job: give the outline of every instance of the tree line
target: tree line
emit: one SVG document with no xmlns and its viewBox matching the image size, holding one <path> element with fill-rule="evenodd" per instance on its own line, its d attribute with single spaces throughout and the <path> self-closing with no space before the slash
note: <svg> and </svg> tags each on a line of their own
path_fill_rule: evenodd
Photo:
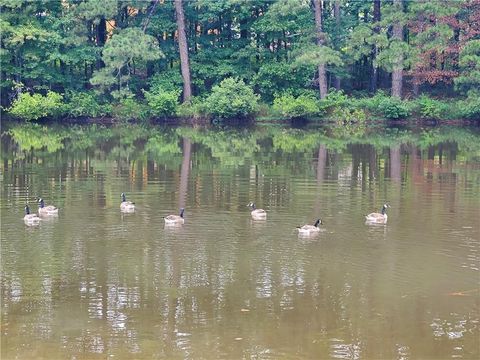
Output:
<svg viewBox="0 0 480 360">
<path fill-rule="evenodd" d="M 376 94 L 379 90 L 396 99 L 412 99 L 426 94 L 432 97 L 463 97 L 473 100 L 480 84 L 480 0 L 352 0 L 154 0 L 150 1 L 94 0 L 31 1 L 3 0 L 1 4 L 1 89 L 2 105 L 5 110 L 22 96 L 29 106 L 51 102 L 54 106 L 62 101 L 54 95 L 61 94 L 72 104 L 85 103 L 87 108 L 103 102 L 120 105 L 135 112 L 142 110 L 135 105 L 146 102 L 156 115 L 171 115 L 179 100 L 187 104 L 211 104 L 210 112 L 243 115 L 252 111 L 245 103 L 239 113 L 232 103 L 260 102 L 267 104 L 298 101 L 303 112 L 312 98 L 326 99 L 330 93 L 339 91 L 357 98 Z M 236 89 L 246 97 L 236 95 L 235 101 L 229 101 Z M 77 109 L 78 115 L 92 115 L 85 111 Z M 208 102 L 208 96 L 217 92 L 216 97 Z M 48 109 L 37 116 L 49 115 Z M 103 112 L 114 111 L 107 106 Z"/>
</svg>

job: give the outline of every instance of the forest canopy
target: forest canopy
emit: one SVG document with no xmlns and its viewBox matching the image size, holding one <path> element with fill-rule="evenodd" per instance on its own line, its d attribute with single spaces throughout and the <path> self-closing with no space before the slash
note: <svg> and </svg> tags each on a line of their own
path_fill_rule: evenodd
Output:
<svg viewBox="0 0 480 360">
<path fill-rule="evenodd" d="M 288 116 L 288 106 L 296 104 L 291 113 L 297 116 L 322 115 L 327 97 L 349 96 L 358 99 L 381 95 L 400 100 L 422 99 L 431 103 L 414 110 L 395 110 L 400 117 L 438 107 L 435 101 L 449 99 L 463 101 L 460 107 L 467 110 L 454 116 L 475 117 L 480 113 L 477 93 L 480 87 L 480 0 L 366 0 L 362 1 L 334 0 L 156 0 L 149 1 L 93 0 L 24 1 L 2 0 L 0 4 L 1 55 L 1 107 L 17 117 L 33 120 L 44 116 L 98 116 L 111 115 L 121 119 L 176 115 L 189 116 L 204 112 L 220 117 L 245 115 L 245 108 L 258 111 L 257 101 Z M 214 105 L 233 95 L 235 99 L 224 113 Z M 230 94 L 226 84 L 239 84 L 239 91 Z M 35 116 L 29 109 L 45 102 Z"/>
</svg>

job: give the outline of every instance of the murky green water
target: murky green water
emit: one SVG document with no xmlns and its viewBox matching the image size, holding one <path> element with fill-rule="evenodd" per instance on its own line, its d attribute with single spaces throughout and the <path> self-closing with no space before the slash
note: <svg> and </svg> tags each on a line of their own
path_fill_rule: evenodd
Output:
<svg viewBox="0 0 480 360">
<path fill-rule="evenodd" d="M 364 134 L 326 133 L 320 129 L 299 130 L 274 127 L 233 130 L 210 130 L 182 128 L 101 127 L 47 128 L 36 126 L 13 126 L 2 136 L 1 239 L 1 359 L 447 359 L 452 358 L 477 359 L 480 355 L 480 136 L 472 130 L 436 129 L 415 132 L 395 130 Z M 25 202 L 36 212 L 35 196 L 61 208 L 58 217 L 42 220 L 39 226 L 26 226 L 22 219 Z M 378 210 L 385 201 L 390 202 L 388 225 L 366 225 L 363 214 Z M 324 220 L 321 233 L 316 237 L 298 237 L 295 226 L 312 222 L 319 217 Z M 166 228 L 162 216 L 177 212 L 185 206 L 185 225 Z M 246 204 L 251 201 L 268 211 L 267 221 L 252 221 Z M 123 191 L 137 208 L 134 214 L 120 214 L 120 195 Z"/>
</svg>

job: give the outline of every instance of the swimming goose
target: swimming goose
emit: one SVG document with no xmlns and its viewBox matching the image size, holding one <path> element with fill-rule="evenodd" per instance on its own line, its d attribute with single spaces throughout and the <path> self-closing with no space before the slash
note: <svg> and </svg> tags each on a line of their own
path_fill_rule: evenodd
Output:
<svg viewBox="0 0 480 360">
<path fill-rule="evenodd" d="M 39 207 L 38 211 L 39 215 L 58 215 L 58 208 L 52 205 L 45 206 L 44 200 L 41 198 L 38 199 Z"/>
<path fill-rule="evenodd" d="M 39 218 L 37 214 L 30 214 L 30 210 L 28 205 L 25 205 L 25 214 L 24 218 L 23 218 L 26 225 L 38 225 L 41 219 Z"/>
<path fill-rule="evenodd" d="M 389 206 L 390 208 L 390 205 L 386 204 L 384 204 L 382 208 L 380 213 L 371 213 L 365 216 L 367 222 L 376 223 L 383 223 L 383 224 L 387 223 L 388 215 L 387 217 L 386 211 Z"/>
<path fill-rule="evenodd" d="M 121 194 L 122 201 L 120 205 L 120 208 L 122 212 L 133 212 L 135 211 L 135 207 L 134 203 L 130 201 L 126 201 L 126 197 L 124 193 Z"/>
<path fill-rule="evenodd" d="M 165 217 L 164 218 L 165 223 L 168 224 L 178 224 L 176 225 L 184 224 L 184 216 L 183 218 L 184 212 L 184 208 L 181 208 L 180 210 L 180 214 L 178 215 L 169 215 Z"/>
<path fill-rule="evenodd" d="M 317 219 L 317 221 L 312 225 L 307 224 L 300 227 L 297 227 L 299 234 L 306 235 L 313 235 L 319 233 L 320 231 L 319 225 L 323 224 L 321 219 Z"/>
<path fill-rule="evenodd" d="M 251 214 L 252 218 L 257 219 L 266 219 L 267 213 L 265 210 L 256 208 L 255 203 L 251 202 L 248 205 L 246 205 L 252 209 Z"/>
</svg>

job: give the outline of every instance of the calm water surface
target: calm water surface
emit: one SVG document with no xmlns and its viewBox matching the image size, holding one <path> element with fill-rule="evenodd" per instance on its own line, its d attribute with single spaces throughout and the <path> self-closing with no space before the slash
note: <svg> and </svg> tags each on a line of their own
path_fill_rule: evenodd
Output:
<svg viewBox="0 0 480 360">
<path fill-rule="evenodd" d="M 354 135 L 327 134 L 321 129 L 300 130 L 271 127 L 235 130 L 122 127 L 82 127 L 66 128 L 16 125 L 7 128 L 2 136 L 1 193 L 1 359 L 478 359 L 480 355 L 480 136 L 473 130 L 437 129 L 416 132 L 392 130 L 383 133 Z M 22 221 L 25 202 L 36 212 L 35 196 L 61 208 L 58 217 L 43 220 L 39 226 L 26 226 Z M 390 204 L 388 225 L 366 225 L 363 214 L 379 210 L 385 201 Z M 294 227 L 320 219 L 325 222 L 318 237 L 299 237 Z M 185 225 L 166 228 L 162 217 L 177 211 L 185 206 Z M 246 204 L 252 201 L 269 213 L 266 221 L 252 221 Z M 137 208 L 134 214 L 120 214 L 120 193 L 124 192 Z"/>
</svg>

